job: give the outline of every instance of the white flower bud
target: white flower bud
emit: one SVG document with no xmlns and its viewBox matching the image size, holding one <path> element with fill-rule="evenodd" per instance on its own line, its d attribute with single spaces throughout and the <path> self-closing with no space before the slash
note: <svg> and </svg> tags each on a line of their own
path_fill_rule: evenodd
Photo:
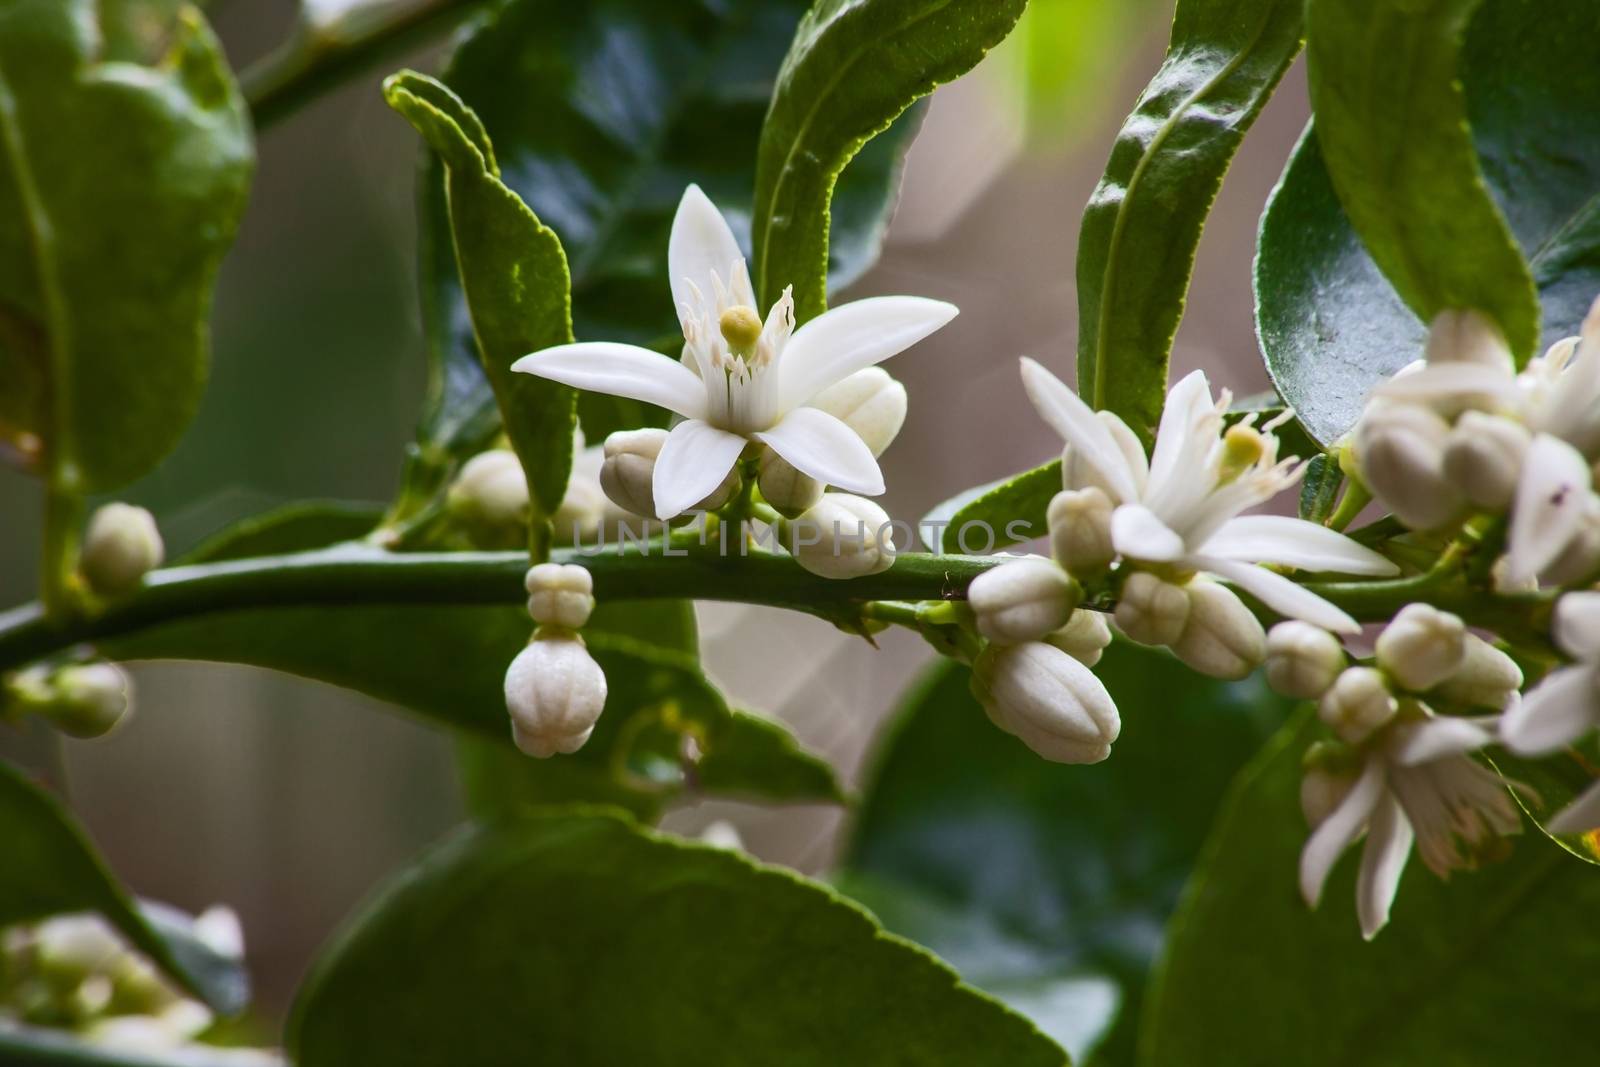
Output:
<svg viewBox="0 0 1600 1067">
<path fill-rule="evenodd" d="M 1500 368 L 1510 373 L 1514 368 L 1513 357 L 1505 338 L 1495 322 L 1475 309 L 1448 309 L 1437 314 L 1430 325 L 1423 358 L 1429 365 L 1447 362 L 1471 363 Z"/>
<path fill-rule="evenodd" d="M 765 501 L 786 517 L 793 518 L 807 511 L 821 500 L 825 487 L 821 482 L 800 472 L 770 448 L 764 448 L 759 461 L 758 487 Z"/>
<path fill-rule="evenodd" d="M 669 432 L 655 427 L 611 433 L 603 444 L 604 459 L 599 478 L 601 488 L 610 500 L 629 513 L 648 518 L 654 518 L 653 476 L 655 464 Z"/>
<path fill-rule="evenodd" d="M 491 449 L 473 456 L 464 463 L 447 493 L 446 505 L 450 514 L 472 534 L 474 542 L 484 547 L 513 544 L 525 538 L 529 515 L 529 494 L 523 470 L 515 453 L 506 449 Z"/>
<path fill-rule="evenodd" d="M 1052 561 L 1032 557 L 1012 560 L 979 575 L 969 585 L 967 601 L 975 614 L 978 631 L 985 638 L 998 644 L 1015 644 L 1042 639 L 1066 624 L 1079 599 L 1079 591 L 1074 582 Z"/>
<path fill-rule="evenodd" d="M 1389 690 L 1383 673 L 1372 667 L 1350 667 L 1342 672 L 1319 702 L 1319 717 L 1343 740 L 1351 744 L 1359 744 L 1390 720 L 1398 711 L 1398 702 Z"/>
<path fill-rule="evenodd" d="M 1037 642 L 1013 646 L 989 646 L 974 663 L 973 692 L 992 720 L 1045 759 L 1063 763 L 1093 763 L 1105 759 L 1120 730 L 1120 719 L 1112 698 L 1092 672 L 1068 654 L 1051 645 Z"/>
<path fill-rule="evenodd" d="M 1092 667 L 1101 659 L 1104 649 L 1112 643 L 1112 633 L 1103 613 L 1086 609 L 1080 609 L 1073 612 L 1065 625 L 1043 639 L 1048 643 L 1066 652 L 1087 667 Z"/>
<path fill-rule="evenodd" d="M 1265 673 L 1266 679 L 1273 690 L 1285 696 L 1297 699 L 1318 699 L 1329 689 L 1346 665 L 1346 657 L 1339 639 L 1327 631 L 1303 621 L 1293 620 L 1276 624 L 1267 635 Z"/>
<path fill-rule="evenodd" d="M 525 586 L 529 594 L 527 609 L 535 623 L 573 630 L 581 628 L 587 621 L 595 606 L 592 578 L 586 568 L 573 564 L 543 563 L 530 568 L 525 577 Z"/>
<path fill-rule="evenodd" d="M 577 636 L 540 634 L 511 663 L 506 674 L 504 688 L 515 743 L 524 753 L 541 758 L 559 753 L 574 753 L 586 742 L 605 705 L 607 690 L 605 675 Z"/>
<path fill-rule="evenodd" d="M 70 914 L 50 918 L 38 924 L 34 933 L 34 953 L 38 966 L 52 977 L 63 979 L 81 979 L 92 973 L 108 970 L 127 950 L 122 940 L 110 925 L 97 914 Z"/>
<path fill-rule="evenodd" d="M 907 415 L 907 394 L 904 386 L 893 378 L 883 368 L 874 366 L 857 372 L 817 394 L 807 404 L 838 418 L 858 434 L 875 456 L 881 455 L 898 435 Z"/>
<path fill-rule="evenodd" d="M 1459 617 L 1423 603 L 1412 603 L 1402 609 L 1379 635 L 1375 646 L 1377 665 L 1406 690 L 1424 692 L 1443 682 L 1460 668 L 1466 655 L 1465 626 Z"/>
<path fill-rule="evenodd" d="M 1461 666 L 1446 680 L 1434 688 L 1433 693 L 1445 700 L 1472 707 L 1503 709 L 1523 684 L 1523 672 L 1511 657 L 1476 635 L 1467 632 L 1465 636 L 1465 654 Z"/>
<path fill-rule="evenodd" d="M 1564 586 L 1592 580 L 1600 566 L 1600 499 L 1591 494 L 1585 504 L 1585 512 L 1576 531 L 1554 560 L 1541 571 L 1536 580 L 1552 586 Z"/>
<path fill-rule="evenodd" d="M 109 503 L 96 510 L 87 526 L 79 566 L 82 575 L 91 590 L 102 596 L 114 596 L 132 591 L 148 572 L 160 566 L 164 558 L 164 546 L 156 523 L 150 511 L 123 503 Z"/>
<path fill-rule="evenodd" d="M 1512 419 L 1469 410 L 1462 415 L 1451 430 L 1443 452 L 1443 473 L 1469 502 L 1481 508 L 1499 511 L 1509 507 L 1515 494 L 1524 457 L 1532 437 L 1525 427 Z"/>
<path fill-rule="evenodd" d="M 1443 451 L 1450 427 L 1440 415 L 1425 407 L 1415 404 L 1379 401 L 1370 403 L 1355 433 L 1355 448 L 1363 481 L 1403 524 L 1414 529 L 1432 529 L 1445 526 L 1464 511 L 1464 499 L 1443 473 Z"/>
<path fill-rule="evenodd" d="M 896 552 L 889 518 L 882 508 L 869 499 L 842 493 L 827 493 L 814 507 L 783 527 L 783 542 L 804 569 L 825 578 L 848 579 L 879 573 L 892 565 Z"/>
<path fill-rule="evenodd" d="M 1182 637 L 1190 608 L 1190 602 L 1184 588 L 1167 582 L 1145 571 L 1133 571 L 1125 581 L 1114 614 L 1115 621 L 1124 634 L 1138 643 L 1149 645 L 1170 645 Z"/>
<path fill-rule="evenodd" d="M 1309 827 L 1314 830 L 1322 824 L 1344 801 L 1356 784 L 1358 774 L 1338 771 L 1328 767 L 1312 766 L 1305 769 L 1302 779 L 1300 797 L 1302 812 Z"/>
<path fill-rule="evenodd" d="M 56 671 L 50 681 L 53 697 L 44 713 L 57 728 L 74 737 L 93 738 L 107 734 L 125 718 L 130 708 L 130 680 L 122 669 L 113 663 L 101 661 L 92 663 L 68 665 Z"/>
<path fill-rule="evenodd" d="M 1053 497 L 1046 512 L 1052 553 L 1057 562 L 1071 574 L 1081 577 L 1092 577 L 1105 570 L 1115 558 L 1116 553 L 1112 543 L 1111 526 L 1113 507 L 1110 499 L 1103 490 L 1093 487 L 1078 490 L 1065 490 Z"/>
<path fill-rule="evenodd" d="M 1184 588 L 1189 602 L 1188 616 L 1179 639 L 1169 647 L 1187 665 L 1198 672 L 1215 678 L 1236 679 L 1244 678 L 1263 662 L 1266 654 L 1266 635 L 1258 619 L 1231 589 L 1209 579 L 1196 577 Z"/>
<path fill-rule="evenodd" d="M 551 520 L 558 543 L 569 541 L 580 544 L 589 543 L 599 538 L 606 520 L 615 509 L 600 487 L 597 475 L 580 470 L 575 463 L 561 501 Z"/>
</svg>

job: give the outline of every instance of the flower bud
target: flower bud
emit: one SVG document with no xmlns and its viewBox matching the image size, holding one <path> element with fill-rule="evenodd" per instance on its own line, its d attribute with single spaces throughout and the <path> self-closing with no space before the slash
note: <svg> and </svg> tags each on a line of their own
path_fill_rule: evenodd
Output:
<svg viewBox="0 0 1600 1067">
<path fill-rule="evenodd" d="M 1064 490 L 1053 497 L 1047 511 L 1047 520 L 1053 556 L 1063 568 L 1076 577 L 1092 577 L 1104 571 L 1116 557 L 1111 535 L 1112 503 L 1104 491 L 1094 486 L 1079 490 Z"/>
<path fill-rule="evenodd" d="M 657 427 L 614 432 L 607 437 L 603 445 L 604 459 L 599 478 L 601 488 L 610 500 L 629 513 L 648 518 L 655 517 L 653 486 L 654 465 L 669 433 Z"/>
<path fill-rule="evenodd" d="M 1423 357 L 1429 365 L 1449 362 L 1470 363 L 1502 368 L 1509 374 L 1514 368 L 1512 354 L 1502 333 L 1493 320 L 1475 309 L 1448 309 L 1437 314 L 1431 323 Z"/>
<path fill-rule="evenodd" d="M 1343 740 L 1351 744 L 1359 744 L 1390 720 L 1398 711 L 1398 703 L 1389 689 L 1383 673 L 1372 667 L 1349 667 L 1341 673 L 1319 702 L 1319 717 Z"/>
<path fill-rule="evenodd" d="M 1459 617 L 1423 603 L 1412 603 L 1402 609 L 1379 635 L 1375 646 L 1377 665 L 1404 689 L 1416 692 L 1424 692 L 1443 682 L 1460 668 L 1466 655 L 1465 626 Z"/>
<path fill-rule="evenodd" d="M 607 690 L 605 675 L 577 635 L 540 633 L 510 664 L 505 677 L 504 688 L 515 744 L 526 754 L 542 758 L 559 753 L 574 753 L 586 742 L 605 705 Z"/>
<path fill-rule="evenodd" d="M 1477 411 L 1467 411 L 1461 416 L 1450 432 L 1443 453 L 1443 471 L 1446 478 L 1471 503 L 1481 508 L 1498 511 L 1508 508 L 1514 497 L 1524 457 L 1531 440 L 1530 431 L 1514 420 Z"/>
<path fill-rule="evenodd" d="M 882 508 L 869 499 L 842 493 L 827 493 L 816 505 L 791 522 L 785 523 L 782 531 L 784 543 L 802 567 L 812 573 L 826 578 L 847 579 L 879 573 L 892 565 L 895 555 L 890 519 Z"/>
<path fill-rule="evenodd" d="M 1309 766 L 1304 771 L 1301 784 L 1300 799 L 1302 811 L 1308 825 L 1313 830 L 1320 826 L 1343 802 L 1354 787 L 1359 775 L 1351 771 L 1344 771 L 1322 766 Z"/>
<path fill-rule="evenodd" d="M 1114 614 L 1115 621 L 1124 634 L 1138 643 L 1149 645 L 1171 645 L 1181 637 L 1188 619 L 1190 601 L 1183 587 L 1171 584 L 1147 572 L 1135 570 L 1126 578 Z"/>
<path fill-rule="evenodd" d="M 1169 647 L 1188 666 L 1200 673 L 1220 679 L 1243 679 L 1262 663 L 1266 654 L 1266 635 L 1258 619 L 1231 589 L 1209 579 L 1196 577 L 1184 587 L 1190 606 L 1180 638 Z"/>
<path fill-rule="evenodd" d="M 1120 719 L 1113 700 L 1095 675 L 1071 656 L 1051 645 L 1036 642 L 1013 646 L 989 646 L 974 663 L 973 692 L 995 724 L 1022 740 L 1030 749 L 1047 760 L 1064 763 L 1093 763 L 1105 759 L 1120 730 Z"/>
<path fill-rule="evenodd" d="M 80 572 L 91 590 L 102 596 L 115 596 L 132 591 L 148 572 L 160 566 L 164 558 L 164 546 L 156 523 L 150 512 L 142 508 L 121 503 L 109 503 L 97 509 L 88 523 L 79 565 Z"/>
<path fill-rule="evenodd" d="M 907 413 L 907 395 L 905 387 L 880 367 L 875 366 L 856 372 L 813 397 L 808 404 L 838 418 L 858 434 L 875 456 L 881 455 L 893 441 L 902 427 Z"/>
<path fill-rule="evenodd" d="M 1072 612 L 1066 624 L 1044 639 L 1048 643 L 1066 652 L 1087 667 L 1093 667 L 1100 659 L 1104 650 L 1112 642 L 1112 634 L 1105 617 L 1101 612 L 1085 609 L 1080 609 Z"/>
<path fill-rule="evenodd" d="M 1565 586 L 1593 580 L 1600 567 L 1600 499 L 1591 494 L 1585 502 L 1585 512 L 1575 532 L 1553 561 L 1540 571 L 1538 580 L 1552 586 Z"/>
<path fill-rule="evenodd" d="M 800 472 L 770 448 L 763 448 L 759 463 L 758 486 L 763 498 L 785 517 L 793 518 L 807 511 L 821 500 L 825 487 L 821 482 Z"/>
<path fill-rule="evenodd" d="M 543 563 L 530 568 L 525 577 L 525 587 L 530 595 L 527 604 L 528 612 L 536 623 L 572 630 L 580 629 L 587 621 L 595 606 L 592 579 L 586 568 L 573 564 Z"/>
<path fill-rule="evenodd" d="M 1267 682 L 1275 692 L 1296 699 L 1318 699 L 1329 689 L 1346 665 L 1346 657 L 1339 639 L 1327 631 L 1302 621 L 1292 620 L 1276 624 L 1267 635 L 1265 673 Z"/>
<path fill-rule="evenodd" d="M 94 914 L 70 914 L 50 918 L 38 924 L 34 933 L 34 952 L 37 965 L 51 978 L 69 981 L 82 979 L 93 973 L 106 970 L 127 950 L 122 940 L 105 920 Z"/>
<path fill-rule="evenodd" d="M 551 520 L 558 543 L 588 544 L 599 539 L 608 518 L 617 510 L 601 489 L 596 472 L 581 470 L 576 458 L 563 497 Z"/>
<path fill-rule="evenodd" d="M 1512 658 L 1480 637 L 1468 632 L 1465 636 L 1465 654 L 1459 668 L 1446 680 L 1434 688 L 1433 693 L 1445 700 L 1472 707 L 1503 709 L 1523 684 L 1523 672 Z"/>
<path fill-rule="evenodd" d="M 1079 599 L 1080 593 L 1074 582 L 1052 561 L 1036 558 L 1022 558 L 1009 561 L 979 575 L 969 585 L 968 602 L 974 613 L 979 634 L 997 644 L 1015 644 L 1042 639 L 1066 624 Z"/>
<path fill-rule="evenodd" d="M 56 671 L 51 680 L 54 697 L 44 714 L 57 727 L 70 736 L 87 739 L 106 735 L 125 718 L 130 708 L 130 682 L 124 671 L 114 663 L 101 661 L 65 666 Z"/>
<path fill-rule="evenodd" d="M 459 521 L 479 547 L 510 547 L 525 539 L 529 515 L 529 494 L 523 470 L 515 453 L 506 449 L 491 449 L 474 455 L 464 463 L 447 493 L 446 506 L 451 516 Z"/>
<path fill-rule="evenodd" d="M 1355 444 L 1362 479 L 1383 504 L 1390 509 L 1403 524 L 1413 529 L 1434 529 L 1445 525 L 1463 513 L 1464 501 L 1457 489 L 1445 477 L 1443 469 L 1443 449 L 1451 428 L 1440 415 L 1423 406 L 1408 403 L 1382 401 L 1370 403 L 1356 431 Z"/>
</svg>

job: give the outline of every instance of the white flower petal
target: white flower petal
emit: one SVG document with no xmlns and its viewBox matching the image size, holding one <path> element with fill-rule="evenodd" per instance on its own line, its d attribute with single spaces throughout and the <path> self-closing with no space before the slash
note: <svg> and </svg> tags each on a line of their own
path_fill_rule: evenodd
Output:
<svg viewBox="0 0 1600 1067">
<path fill-rule="evenodd" d="M 745 438 L 713 427 L 703 421 L 691 419 L 678 424 L 669 434 L 656 460 L 652 483 L 657 517 L 664 520 L 675 517 L 705 498 L 718 488 L 734 465 L 746 444 Z"/>
<path fill-rule="evenodd" d="M 1357 882 L 1357 911 L 1364 939 L 1371 940 L 1387 923 L 1403 872 L 1414 842 L 1414 831 L 1394 795 L 1387 794 L 1380 800 L 1372 815 Z"/>
<path fill-rule="evenodd" d="M 1580 529 L 1583 522 L 1591 486 L 1590 467 L 1581 454 L 1567 442 L 1547 434 L 1539 434 L 1528 449 L 1514 503 L 1508 541 L 1507 580 L 1514 585 L 1535 577 L 1560 554 Z"/>
<path fill-rule="evenodd" d="M 1519 399 L 1515 377 L 1504 369 L 1479 363 L 1453 361 L 1426 365 L 1413 372 L 1395 376 L 1372 391 L 1373 397 L 1422 403 L 1436 403 L 1481 397 L 1486 397 L 1507 405 L 1514 405 Z"/>
<path fill-rule="evenodd" d="M 769 446 L 791 465 L 803 473 L 824 483 L 851 492 L 870 496 L 883 493 L 885 487 L 880 469 L 871 451 L 858 435 L 839 419 L 816 408 L 802 407 L 792 411 L 770 430 L 753 434 L 754 438 Z"/>
<path fill-rule="evenodd" d="M 1181 537 L 1165 525 L 1158 516 L 1142 505 L 1126 504 L 1115 509 L 1112 516 L 1112 542 L 1118 553 L 1141 561 L 1158 562 L 1176 562 L 1185 554 L 1185 546 Z"/>
<path fill-rule="evenodd" d="M 1419 722 L 1401 725 L 1395 728 L 1394 740 L 1388 750 L 1389 757 L 1401 767 L 1412 767 L 1450 756 L 1462 755 L 1482 748 L 1494 740 L 1491 732 L 1467 719 L 1451 717 L 1436 717 Z"/>
<path fill-rule="evenodd" d="M 1596 299 L 1582 324 L 1582 340 L 1552 390 L 1540 421 L 1541 428 L 1573 441 L 1594 419 L 1596 402 L 1600 395 L 1600 299 Z"/>
<path fill-rule="evenodd" d="M 1578 659 L 1591 662 L 1600 661 L 1600 591 L 1576 591 L 1561 596 L 1555 608 L 1553 629 L 1557 644 L 1570 655 Z"/>
<path fill-rule="evenodd" d="M 1116 413 L 1106 410 L 1096 411 L 1096 416 L 1106 427 L 1111 437 L 1123 456 L 1133 476 L 1137 491 L 1141 496 L 1146 489 L 1149 473 L 1149 461 L 1142 444 L 1132 429 Z"/>
<path fill-rule="evenodd" d="M 1569 834 L 1584 833 L 1600 827 L 1600 781 L 1590 786 L 1571 803 L 1551 818 L 1545 828 L 1555 834 Z"/>
<path fill-rule="evenodd" d="M 1400 572 L 1396 564 L 1339 532 L 1308 521 L 1284 516 L 1254 515 L 1230 519 L 1198 549 L 1207 555 L 1252 562 L 1282 564 L 1313 571 L 1325 571 L 1351 575 L 1390 576 Z"/>
<path fill-rule="evenodd" d="M 524 356 L 512 364 L 511 370 L 545 378 L 582 390 L 639 400 L 660 406 L 691 419 L 704 418 L 707 410 L 706 388 L 697 375 L 687 367 L 672 358 L 638 346 L 604 342 L 587 342 L 557 346 Z"/>
<path fill-rule="evenodd" d="M 669 238 L 668 259 L 669 280 L 675 309 L 695 306 L 696 302 L 689 287 L 692 282 L 707 299 L 712 299 L 714 291 L 711 279 L 714 272 L 727 285 L 736 281 L 728 276 L 735 263 L 742 263 L 742 254 L 735 238 L 724 217 L 698 186 L 692 183 L 684 192 L 674 218 Z"/>
<path fill-rule="evenodd" d="M 1592 728 L 1600 714 L 1600 680 L 1593 666 L 1579 665 L 1556 670 L 1526 694 L 1502 718 L 1500 734 L 1508 748 L 1521 755 L 1543 755 L 1564 747 Z"/>
<path fill-rule="evenodd" d="M 955 317 L 959 310 L 949 303 L 920 297 L 890 296 L 864 299 L 833 308 L 804 324 L 790 337 L 780 364 L 782 402 L 785 407 L 799 407 L 823 390 L 854 373 L 892 357 L 941 328 Z"/>
<path fill-rule="evenodd" d="M 1034 360 L 1022 357 L 1021 374 L 1026 392 L 1043 419 L 1055 430 L 1074 451 L 1077 461 L 1086 463 L 1094 469 L 1117 503 L 1134 503 L 1141 496 L 1135 475 L 1117 442 L 1097 414 L 1062 382 Z"/>
<path fill-rule="evenodd" d="M 1253 596 L 1268 608 L 1286 617 L 1304 621 L 1336 633 L 1358 633 L 1361 627 L 1354 619 L 1335 605 L 1307 589 L 1280 575 L 1253 564 L 1206 555 L 1192 557 L 1191 562 L 1199 569 L 1209 572 L 1227 580 Z"/>
<path fill-rule="evenodd" d="M 1168 392 L 1158 429 L 1148 475 L 1149 494 L 1154 497 L 1177 480 L 1188 483 L 1201 468 L 1216 444 L 1215 433 L 1203 434 L 1216 414 L 1207 379 L 1203 371 L 1196 370 L 1183 378 Z"/>
<path fill-rule="evenodd" d="M 1340 855 L 1361 833 L 1383 793 L 1383 771 L 1380 763 L 1374 760 L 1369 762 L 1347 796 L 1309 837 L 1302 851 L 1299 866 L 1299 881 L 1302 895 L 1309 907 L 1317 907 L 1327 878 Z"/>
</svg>

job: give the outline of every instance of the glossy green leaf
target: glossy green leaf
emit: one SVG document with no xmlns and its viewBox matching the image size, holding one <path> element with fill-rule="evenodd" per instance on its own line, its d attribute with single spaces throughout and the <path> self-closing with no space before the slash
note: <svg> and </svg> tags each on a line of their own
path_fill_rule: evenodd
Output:
<svg viewBox="0 0 1600 1067">
<path fill-rule="evenodd" d="M 1066 766 L 1041 760 L 1015 738 L 996 729 L 969 694 L 967 670 L 941 663 L 914 692 L 883 742 L 847 852 L 845 889 L 856 892 L 894 930 L 929 946 L 975 984 L 1005 1000 L 1076 1052 L 1100 1039 L 1116 1017 L 1096 1062 L 1128 1063 L 1147 969 L 1161 942 L 1162 930 L 1231 777 L 1287 714 L 1288 706 L 1257 680 L 1228 684 L 1199 678 L 1166 654 L 1118 642 L 1094 668 L 1119 705 L 1123 727 L 1109 759 L 1095 766 Z"/>
<path fill-rule="evenodd" d="M 1545 825 L 1549 819 L 1593 785 L 1600 776 L 1588 754 L 1575 748 L 1570 748 L 1540 759 L 1523 758 L 1504 751 L 1497 751 L 1492 759 L 1493 766 L 1503 775 L 1527 786 L 1534 792 L 1532 797 L 1515 791 L 1513 795 L 1530 819 L 1552 840 L 1580 860 L 1600 867 L 1600 831 L 1555 835 Z"/>
<path fill-rule="evenodd" d="M 361 538 L 376 526 L 383 514 L 382 505 L 339 501 L 302 501 L 288 504 L 244 519 L 206 539 L 175 563 L 192 564 L 305 551 Z"/>
<path fill-rule="evenodd" d="M 0 6 L 0 445 L 69 492 L 115 488 L 147 472 L 174 447 L 198 405 L 206 376 L 212 283 L 243 208 L 254 156 L 245 110 L 219 46 L 196 9 L 142 0 L 13 0 Z"/>
<path fill-rule="evenodd" d="M 146 915 L 115 880 L 78 824 L 60 801 L 7 764 L 0 761 L 0 836 L 6 861 L 0 868 L 0 927 L 72 912 L 96 911 L 119 930 L 130 943 L 175 980 L 224 1014 L 236 1013 L 249 1001 L 249 980 L 239 961 L 217 955 L 157 912 Z"/>
<path fill-rule="evenodd" d="M 831 1065 L 1063 1065 L 1064 1056 L 1022 1019 L 960 983 L 951 971 L 909 943 L 884 935 L 867 914 L 819 885 L 780 868 L 761 866 L 731 852 L 657 836 L 596 809 L 557 809 L 455 834 L 382 891 L 324 954 L 300 994 L 290 1023 L 289 1048 L 299 1067 L 381 1062 L 390 1067 L 494 1067 L 538 1060 L 564 1064 Z"/>
<path fill-rule="evenodd" d="M 1336 459 L 1327 455 L 1318 455 L 1308 463 L 1302 480 L 1298 509 L 1300 518 L 1323 524 L 1335 510 L 1344 481 L 1344 475 Z"/>
<path fill-rule="evenodd" d="M 737 232 L 746 231 L 755 179 L 756 148 L 774 79 L 808 0 L 734 0 L 663 3 L 658 0 L 592 0 L 582 4 L 513 0 L 471 29 L 441 77 L 481 118 L 496 147 L 503 180 L 559 235 L 570 259 L 574 324 L 580 339 L 626 341 L 677 353 L 682 338 L 665 271 L 671 216 L 686 185 L 697 181 L 729 216 Z M 470 325 L 450 258 L 440 182 L 431 172 L 421 185 L 422 297 L 431 353 L 431 396 L 422 431 L 423 448 L 471 452 L 492 437 L 498 424 L 473 352 Z M 874 262 L 898 183 L 899 164 L 917 129 L 913 115 L 864 150 L 839 181 L 833 225 L 831 284 L 846 286 Z M 583 425 L 592 444 L 612 430 L 658 420 L 637 402 L 585 394 L 579 401 Z"/>
<path fill-rule="evenodd" d="M 968 71 L 1014 27 L 1026 0 L 818 0 L 801 21 L 777 79 L 760 137 L 752 218 L 754 254 L 752 280 L 763 308 L 778 299 L 785 286 L 793 284 L 797 320 L 803 322 L 826 309 L 830 211 L 836 180 L 855 154 L 917 99 Z"/>
<path fill-rule="evenodd" d="M 1383 0 L 1309 0 L 1306 7 L 1308 79 L 1322 158 L 1339 201 L 1365 247 L 1406 304 L 1425 322 L 1447 308 L 1477 308 L 1497 321 L 1519 359 L 1528 359 L 1538 339 L 1540 311 L 1532 274 L 1483 179 L 1468 123 L 1466 96 L 1458 79 L 1464 67 L 1461 55 L 1467 23 L 1483 0 L 1433 0 L 1424 4 Z M 1587 14 L 1588 30 L 1594 30 L 1593 11 Z"/>
<path fill-rule="evenodd" d="M 1595 29 L 1594 12 L 1585 4 L 1545 4 L 1530 0 L 1485 0 L 1470 24 L 1460 62 L 1467 112 L 1483 176 L 1531 267 L 1543 307 L 1541 345 L 1574 334 L 1600 286 L 1600 124 L 1600 79 L 1587 44 Z M 1313 436 L 1330 445 L 1352 426 L 1371 386 L 1421 355 L 1426 328 L 1395 292 L 1364 247 L 1340 205 L 1321 155 L 1320 136 L 1308 132 L 1293 156 L 1263 218 L 1256 266 L 1257 326 L 1269 373 Z M 1496 260 L 1473 257 L 1459 267 L 1489 269 Z M 1417 166 L 1443 166 L 1417 153 Z"/>
<path fill-rule="evenodd" d="M 1320 729 L 1308 712 L 1281 733 L 1237 782 L 1174 921 L 1141 1034 L 1141 1062 L 1156 1067 L 1215 1064 L 1221 1048 L 1231 1063 L 1397 1067 L 1423 1064 L 1492 1065 L 1572 1062 L 1592 1043 L 1592 1008 L 1600 996 L 1600 941 L 1592 919 L 1600 905 L 1600 877 L 1536 833 L 1521 834 L 1507 859 L 1441 882 L 1413 855 L 1402 881 L 1390 924 L 1369 944 L 1360 937 L 1353 901 L 1358 849 L 1343 858 L 1330 879 L 1319 911 L 1309 913 L 1297 890 L 1297 864 L 1307 833 L 1299 802 L 1302 753 Z"/>
<path fill-rule="evenodd" d="M 386 100 L 416 127 L 445 166 L 445 197 L 456 262 L 482 364 L 498 406 L 507 435 L 522 464 L 528 484 L 536 534 L 561 505 L 570 472 L 577 415 L 575 390 L 537 376 L 513 373 L 510 366 L 525 354 L 572 341 L 568 268 L 561 242 L 501 180 L 492 148 L 478 118 L 445 86 L 424 76 L 404 71 L 385 80 Z"/>
<path fill-rule="evenodd" d="M 105 643 L 101 651 L 117 659 L 191 659 L 257 665 L 349 688 L 412 711 L 432 722 L 495 740 L 506 754 L 499 766 L 518 758 L 529 763 L 513 785 L 488 787 L 525 801 L 605 800 L 650 816 L 692 786 L 696 760 L 683 747 L 692 737 L 702 760 L 749 737 L 692 656 L 663 647 L 647 626 L 635 629 L 644 639 L 586 630 L 585 641 L 608 678 L 608 704 L 590 741 L 576 754 L 534 762 L 512 750 L 502 685 L 506 667 L 527 641 L 532 625 L 521 606 L 381 606 L 343 608 L 289 608 L 220 613 L 149 629 Z M 792 768 L 769 747 L 770 772 L 779 783 L 796 773 L 815 773 L 818 761 L 797 751 L 791 756 L 803 769 Z M 648 605 L 641 609 L 662 628 L 679 625 Z M 759 796 L 762 783 L 744 780 L 735 791 Z M 820 802 L 832 799 L 831 791 L 812 797 Z M 776 799 L 796 799 L 787 787 Z"/>
<path fill-rule="evenodd" d="M 1002 548 L 1043 536 L 1048 532 L 1046 518 L 1049 503 L 1062 489 L 1062 461 L 1058 458 L 1012 477 L 971 489 L 936 507 L 919 524 L 921 535 L 934 551 L 970 553 Z"/>
<path fill-rule="evenodd" d="M 1102 178 L 1085 209 L 1079 236 L 1077 267 L 1079 334 L 1077 371 L 1079 392 L 1094 408 L 1115 411 L 1148 444 L 1153 438 L 1164 400 L 1169 355 L 1183 309 L 1202 227 L 1236 149 L 1301 46 L 1303 0 L 1178 0 L 1167 56 L 1120 132 Z"/>
</svg>

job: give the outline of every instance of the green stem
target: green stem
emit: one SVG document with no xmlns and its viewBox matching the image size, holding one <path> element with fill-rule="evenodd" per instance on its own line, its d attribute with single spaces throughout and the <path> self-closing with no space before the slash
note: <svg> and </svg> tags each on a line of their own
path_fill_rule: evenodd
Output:
<svg viewBox="0 0 1600 1067">
<path fill-rule="evenodd" d="M 52 479 L 46 484 L 44 496 L 44 518 L 41 572 L 41 598 L 46 612 L 53 618 L 64 618 L 76 609 L 77 570 L 80 530 L 83 520 L 84 503 L 82 495 L 71 488 L 64 487 Z"/>
</svg>

